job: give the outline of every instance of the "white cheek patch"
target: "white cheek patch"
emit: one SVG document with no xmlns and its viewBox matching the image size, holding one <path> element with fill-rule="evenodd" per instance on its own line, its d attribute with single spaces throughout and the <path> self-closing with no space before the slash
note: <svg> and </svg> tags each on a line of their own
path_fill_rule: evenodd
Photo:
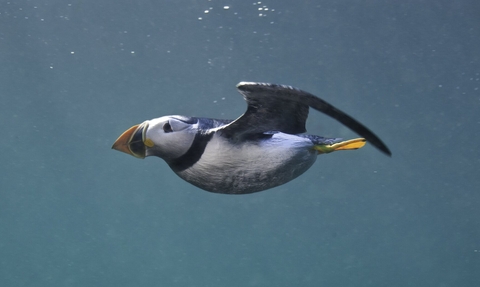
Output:
<svg viewBox="0 0 480 287">
<path fill-rule="evenodd" d="M 147 155 L 153 155 L 158 156 L 164 159 L 169 159 L 176 158 L 186 153 L 191 146 L 197 132 L 198 124 L 190 124 L 174 118 L 165 116 L 161 118 L 150 120 L 144 143 L 147 148 Z M 166 123 L 170 124 L 171 130 L 170 132 L 165 132 L 164 127 Z"/>
<path fill-rule="evenodd" d="M 186 129 L 190 127 L 192 127 L 192 125 L 179 120 L 173 119 L 171 119 L 168 121 L 173 131 L 174 132 L 181 131 Z"/>
</svg>

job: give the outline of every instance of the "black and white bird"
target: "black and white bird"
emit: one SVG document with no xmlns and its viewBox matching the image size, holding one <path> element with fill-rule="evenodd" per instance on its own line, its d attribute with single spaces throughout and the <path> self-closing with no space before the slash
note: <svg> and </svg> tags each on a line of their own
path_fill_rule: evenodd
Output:
<svg viewBox="0 0 480 287">
<path fill-rule="evenodd" d="M 323 100 L 309 93 L 290 86 L 250 82 L 242 82 L 237 85 L 238 91 L 242 94 L 248 105 L 247 111 L 235 120 L 225 120 L 174 115 L 148 120 L 125 131 L 115 142 L 112 148 L 140 158 L 155 156 L 162 158 L 179 177 L 200 188 L 211 192 L 229 194 L 246 194 L 261 191 L 287 183 L 302 174 L 312 166 L 318 155 L 340 150 L 349 150 L 361 148 L 368 141 L 386 155 L 391 156 L 390 150 L 375 134 L 356 120 Z M 324 113 L 340 122 L 362 137 L 345 141 L 339 138 L 329 138 L 313 135 L 304 134 L 309 107 Z"/>
</svg>

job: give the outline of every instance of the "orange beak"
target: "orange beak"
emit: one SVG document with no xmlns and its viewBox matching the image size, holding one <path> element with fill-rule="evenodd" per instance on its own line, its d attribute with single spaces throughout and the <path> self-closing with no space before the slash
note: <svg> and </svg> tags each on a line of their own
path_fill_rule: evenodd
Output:
<svg viewBox="0 0 480 287">
<path fill-rule="evenodd" d="M 143 123 L 142 124 L 133 126 L 120 135 L 118 139 L 113 143 L 112 149 L 120 151 L 141 159 L 145 158 L 145 152 L 146 148 L 144 143 L 146 127 L 147 128 L 149 124 Z"/>
</svg>

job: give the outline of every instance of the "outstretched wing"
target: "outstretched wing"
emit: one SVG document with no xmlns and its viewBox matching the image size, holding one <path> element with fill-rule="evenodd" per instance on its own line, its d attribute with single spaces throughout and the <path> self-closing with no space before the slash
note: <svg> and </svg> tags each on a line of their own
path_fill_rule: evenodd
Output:
<svg viewBox="0 0 480 287">
<path fill-rule="evenodd" d="M 349 128 L 364 138 L 374 146 L 387 155 L 391 156 L 391 152 L 385 144 L 371 131 L 366 127 L 350 116 L 321 99 L 309 93 L 290 86 L 262 83 L 248 82 L 240 82 L 237 86 L 238 91 L 242 94 L 248 105 L 247 111 L 241 116 L 221 129 L 223 137 L 241 140 L 254 134 L 258 134 L 273 131 L 279 131 L 284 133 L 295 134 L 304 133 L 306 120 L 308 115 L 309 107 L 321 112 L 335 119 Z"/>
</svg>

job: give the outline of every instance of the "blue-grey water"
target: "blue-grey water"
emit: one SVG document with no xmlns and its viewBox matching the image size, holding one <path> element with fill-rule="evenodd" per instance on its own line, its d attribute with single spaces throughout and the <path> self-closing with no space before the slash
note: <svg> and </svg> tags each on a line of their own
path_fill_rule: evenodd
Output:
<svg viewBox="0 0 480 287">
<path fill-rule="evenodd" d="M 480 287 L 480 6 L 477 0 L 401 1 L 242 1 L 238 0 L 142 1 L 91 0 L 77 1 L 41 0 L 0 1 L 0 286 L 340 286 L 449 286 Z M 394 153 L 390 159 L 369 145 L 360 150 L 322 155 L 310 170 L 291 183 L 263 192 L 240 197 L 203 192 L 178 178 L 160 158 L 139 160 L 109 148 L 122 131 L 147 119 L 170 114 L 234 119 L 245 111 L 246 104 L 234 88 L 239 81 L 258 81 L 292 85 L 316 94 L 357 118 L 382 138 Z M 357 135 L 325 116 L 312 110 L 308 123 L 309 133 L 350 139 Z"/>
</svg>

